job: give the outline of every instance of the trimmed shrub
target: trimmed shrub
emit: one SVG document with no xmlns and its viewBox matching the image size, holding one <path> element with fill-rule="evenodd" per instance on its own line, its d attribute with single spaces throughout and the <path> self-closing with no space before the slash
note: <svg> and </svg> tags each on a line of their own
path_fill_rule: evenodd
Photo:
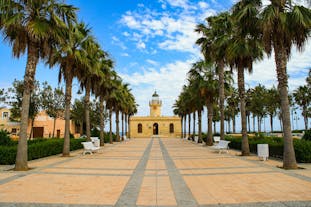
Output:
<svg viewBox="0 0 311 207">
<path fill-rule="evenodd" d="M 296 155 L 297 162 L 306 163 L 311 163 L 311 143 L 310 141 L 302 140 L 294 140 L 295 155 Z"/>
<path fill-rule="evenodd" d="M 269 144 L 269 156 L 283 159 L 283 146 L 284 148 L 283 138 L 273 137 L 265 137 L 263 138 L 255 137 L 253 138 L 249 138 L 250 153 L 251 152 L 257 154 L 257 144 Z M 311 143 L 310 141 L 294 139 L 294 148 L 297 162 L 304 163 L 311 163 Z M 230 136 L 226 136 L 226 140 L 230 141 L 229 147 L 234 149 L 241 150 L 241 143 L 242 139 L 241 137 L 235 138 Z"/>
<path fill-rule="evenodd" d="M 306 140 L 311 141 L 311 130 L 306 130 L 302 138 L 304 140 Z"/>
<path fill-rule="evenodd" d="M 62 139 L 55 138 L 51 139 L 39 139 L 28 141 L 28 160 L 32 160 L 62 153 L 64 140 Z M 0 164 L 8 165 L 9 164 L 14 164 L 15 162 L 16 155 L 17 151 L 17 145 L 13 145 L 15 146 L 0 146 Z M 84 139 L 71 139 L 70 142 L 70 149 L 73 150 L 81 149 L 83 147 L 81 143 L 82 142 L 86 140 Z"/>
<path fill-rule="evenodd" d="M 0 145 L 4 145 L 6 146 L 14 144 L 12 143 L 14 142 L 10 139 L 9 135 L 9 131 L 8 133 L 6 130 L 0 130 Z"/>
</svg>

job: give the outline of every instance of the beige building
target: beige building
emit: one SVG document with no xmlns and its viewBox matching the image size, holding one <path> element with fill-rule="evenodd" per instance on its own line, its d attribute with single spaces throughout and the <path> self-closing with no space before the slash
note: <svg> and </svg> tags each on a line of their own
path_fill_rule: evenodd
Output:
<svg viewBox="0 0 311 207">
<path fill-rule="evenodd" d="M 48 116 L 45 111 L 41 111 L 36 117 L 34 121 L 32 134 L 31 138 L 43 138 L 41 137 L 47 138 L 52 137 L 53 133 L 53 131 L 54 119 Z M 20 122 L 14 122 L 10 121 L 10 109 L 6 108 L 0 108 L 0 129 L 2 129 L 6 130 L 10 133 L 12 138 L 18 138 L 18 136 L 20 129 Z M 64 119 L 61 119 L 57 118 L 55 124 L 55 129 L 54 136 L 60 138 L 64 137 L 65 121 Z M 78 129 L 72 121 L 70 124 L 70 131 L 75 137 L 79 137 L 80 135 L 78 131 Z M 31 121 L 29 121 L 27 131 L 28 138 L 31 132 Z"/>
<path fill-rule="evenodd" d="M 181 137 L 181 119 L 177 116 L 161 116 L 161 110 L 162 102 L 159 98 L 159 95 L 155 92 L 152 97 L 152 99 L 149 103 L 150 111 L 150 116 L 134 116 L 130 118 L 130 127 L 129 136 L 132 138 L 146 138 L 154 136 L 165 137 Z"/>
</svg>

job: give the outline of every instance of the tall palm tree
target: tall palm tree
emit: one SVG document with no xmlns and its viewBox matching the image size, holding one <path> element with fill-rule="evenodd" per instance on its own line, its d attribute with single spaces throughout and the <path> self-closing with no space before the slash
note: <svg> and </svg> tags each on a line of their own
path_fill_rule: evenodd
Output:
<svg viewBox="0 0 311 207">
<path fill-rule="evenodd" d="M 273 49 L 275 56 L 276 69 L 278 82 L 278 88 L 281 99 L 281 106 L 283 127 L 284 141 L 283 166 L 286 169 L 295 169 L 297 166 L 291 131 L 290 114 L 288 95 L 288 86 L 287 63 L 290 56 L 292 46 L 295 45 L 300 50 L 302 50 L 305 43 L 310 36 L 311 26 L 311 9 L 297 5 L 292 5 L 292 0 L 283 0 L 281 1 L 271 1 L 271 4 L 265 7 L 261 14 L 263 35 L 263 40 L 266 53 L 270 55 Z"/>
<path fill-rule="evenodd" d="M 90 140 L 91 133 L 90 116 L 90 98 L 91 92 L 95 92 L 96 85 L 100 83 L 102 75 L 102 64 L 101 60 L 105 58 L 106 54 L 104 51 L 102 51 L 99 45 L 92 36 L 88 35 L 85 45 L 87 53 L 87 61 L 90 63 L 80 69 L 76 75 L 80 83 L 82 89 L 85 89 L 85 116 L 86 130 L 87 140 L 91 141 Z"/>
<path fill-rule="evenodd" d="M 89 66 L 90 62 L 88 58 L 87 48 L 88 38 L 90 31 L 85 25 L 84 23 L 74 25 L 70 25 L 70 28 L 67 34 L 67 40 L 66 44 L 59 45 L 57 49 L 53 51 L 53 54 L 49 58 L 48 63 L 51 67 L 58 64 L 60 65 L 59 78 L 59 82 L 63 78 L 65 81 L 66 88 L 65 95 L 65 131 L 63 152 L 63 156 L 70 156 L 70 112 L 72 92 L 72 84 L 73 78 L 79 74 L 79 71 L 83 70 Z"/>
<path fill-rule="evenodd" d="M 251 74 L 254 61 L 262 59 L 263 55 L 263 51 L 260 37 L 259 22 L 258 18 L 259 10 L 261 4 L 261 0 L 243 0 L 235 4 L 233 8 L 232 14 L 233 18 L 233 32 L 231 43 L 228 50 L 228 58 L 230 63 L 233 67 L 237 69 L 238 79 L 238 86 L 240 102 L 241 119 L 242 133 L 242 155 L 246 156 L 250 154 L 249 145 L 247 135 L 246 115 L 245 104 L 245 85 L 244 70 L 247 69 Z"/>
<path fill-rule="evenodd" d="M 223 12 L 216 16 L 212 16 L 205 19 L 207 20 L 208 26 L 201 24 L 197 25 L 195 31 L 203 35 L 197 40 L 196 44 L 200 45 L 202 53 L 207 61 L 212 61 L 216 63 L 216 67 L 219 78 L 219 97 L 220 119 L 220 135 L 221 139 L 224 139 L 224 92 L 225 88 L 224 83 L 224 77 L 226 61 L 226 53 L 229 43 L 231 35 L 230 31 L 232 26 L 230 19 L 230 14 L 227 12 Z"/>
<path fill-rule="evenodd" d="M 71 24 L 76 19 L 75 8 L 55 0 L 29 1 L 15 0 L 0 0 L 0 9 L 1 19 L 0 28 L 6 40 L 11 43 L 13 51 L 13 55 L 18 58 L 26 52 L 27 54 L 27 60 L 24 79 L 24 89 L 22 105 L 21 119 L 20 136 L 17 151 L 15 170 L 28 170 L 27 159 L 28 161 L 27 150 L 27 137 L 28 115 L 31 91 L 34 86 L 34 82 L 37 64 L 40 58 L 45 58 L 50 54 L 51 50 L 54 46 L 54 43 L 63 41 L 64 33 L 67 29 L 67 24 Z"/>
<path fill-rule="evenodd" d="M 107 58 L 100 61 L 101 65 L 101 69 L 102 73 L 101 72 L 100 78 L 95 86 L 95 94 L 98 98 L 98 95 L 100 100 L 99 106 L 100 104 L 100 145 L 104 147 L 104 101 L 108 99 L 107 98 L 111 90 L 112 86 L 111 82 L 112 80 L 113 72 L 112 67 L 113 69 L 113 62 L 109 59 Z"/>
</svg>

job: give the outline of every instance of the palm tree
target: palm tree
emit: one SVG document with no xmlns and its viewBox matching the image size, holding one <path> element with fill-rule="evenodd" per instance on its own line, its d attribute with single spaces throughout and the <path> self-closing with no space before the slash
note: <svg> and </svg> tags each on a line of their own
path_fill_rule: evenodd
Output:
<svg viewBox="0 0 311 207">
<path fill-rule="evenodd" d="M 266 110 L 268 114 L 270 117 L 270 124 L 271 132 L 273 132 L 273 117 L 276 115 L 277 111 L 280 107 L 280 97 L 278 92 L 276 88 L 273 86 L 272 88 L 267 90 L 265 96 L 265 101 L 264 101 L 266 105 Z"/>
<path fill-rule="evenodd" d="M 92 36 L 88 35 L 85 43 L 85 47 L 87 54 L 87 58 L 88 64 L 81 68 L 76 75 L 79 81 L 80 81 L 80 85 L 82 89 L 85 89 L 85 114 L 86 132 L 87 140 L 91 141 L 90 140 L 91 133 L 90 116 L 90 96 L 92 91 L 94 93 L 96 85 L 100 83 L 103 73 L 102 75 L 102 70 L 101 59 L 105 58 L 106 54 L 105 52 L 101 50 L 99 45 Z"/>
<path fill-rule="evenodd" d="M 263 50 L 261 45 L 260 32 L 258 28 L 259 23 L 258 16 L 259 12 L 258 9 L 261 5 L 261 1 L 257 0 L 243 0 L 235 4 L 233 8 L 232 14 L 233 20 L 233 32 L 231 43 L 228 50 L 228 58 L 231 66 L 237 69 L 238 77 L 238 85 L 240 104 L 241 119 L 242 133 L 242 155 L 246 156 L 250 154 L 249 145 L 247 135 L 246 115 L 245 104 L 245 85 L 244 70 L 246 69 L 250 72 L 252 72 L 252 66 L 254 61 L 262 59 L 263 55 Z"/>
<path fill-rule="evenodd" d="M 64 36 L 64 32 L 67 28 L 66 23 L 69 24 L 76 20 L 75 13 L 76 8 L 62 3 L 56 0 L 29 1 L 11 0 L 2 0 L 0 3 L 0 9 L 1 19 L 0 28 L 4 35 L 4 39 L 11 43 L 13 50 L 13 55 L 18 58 L 27 51 L 27 60 L 24 81 L 24 88 L 21 119 L 20 136 L 17 151 L 15 170 L 28 170 L 27 159 L 28 161 L 27 150 L 27 137 L 28 115 L 31 91 L 34 86 L 34 82 L 37 64 L 40 58 L 45 58 L 50 54 L 55 42 L 61 42 Z"/>
<path fill-rule="evenodd" d="M 99 100 L 100 110 L 100 145 L 104 147 L 104 102 L 107 98 L 111 90 L 111 81 L 113 74 L 112 67 L 113 69 L 113 62 L 109 59 L 108 58 L 100 61 L 101 65 L 101 74 L 97 84 L 95 84 L 95 94 L 98 98 L 99 95 L 100 102 Z"/>
<path fill-rule="evenodd" d="M 309 105 L 310 106 L 311 101 L 310 90 L 307 86 L 300 86 L 294 91 L 293 95 L 295 99 L 296 104 L 298 104 L 301 108 L 302 106 L 302 114 L 304 118 L 305 128 L 306 131 L 308 128 L 308 115 L 307 111 Z"/>
<path fill-rule="evenodd" d="M 48 63 L 51 67 L 57 64 L 61 65 L 60 66 L 59 77 L 59 82 L 63 76 L 66 86 L 65 97 L 65 131 L 63 152 L 63 156 L 70 156 L 70 111 L 72 91 L 72 82 L 74 77 L 82 70 L 89 67 L 90 61 L 89 62 L 87 51 L 88 35 L 91 31 L 82 23 L 75 25 L 71 25 L 67 34 L 67 40 L 66 44 L 59 45 L 57 49 L 53 51 L 53 54 L 49 58 Z"/>
<path fill-rule="evenodd" d="M 295 169 L 297 166 L 291 131 L 290 114 L 288 95 L 288 86 L 287 63 L 290 56 L 292 46 L 294 45 L 301 51 L 303 47 L 310 35 L 311 21 L 311 10 L 302 6 L 296 5 L 292 5 L 291 0 L 283 0 L 281 1 L 271 1 L 271 4 L 265 7 L 261 14 L 263 38 L 264 45 L 266 53 L 271 56 L 272 47 L 275 55 L 276 68 L 278 83 L 278 88 L 281 99 L 281 106 L 283 127 L 284 141 L 283 166 L 286 169 Z"/>
<path fill-rule="evenodd" d="M 201 24 L 197 25 L 195 31 L 204 35 L 196 41 L 196 45 L 197 44 L 201 46 L 201 51 L 207 61 L 212 61 L 216 63 L 219 79 L 219 97 L 220 119 L 220 135 L 221 139 L 224 139 L 224 98 L 225 100 L 224 93 L 224 74 L 225 70 L 224 70 L 226 62 L 226 53 L 231 35 L 230 33 L 232 25 L 231 26 L 230 16 L 228 12 L 223 12 L 216 16 L 212 16 L 205 19 L 207 20 L 208 26 Z"/>
</svg>

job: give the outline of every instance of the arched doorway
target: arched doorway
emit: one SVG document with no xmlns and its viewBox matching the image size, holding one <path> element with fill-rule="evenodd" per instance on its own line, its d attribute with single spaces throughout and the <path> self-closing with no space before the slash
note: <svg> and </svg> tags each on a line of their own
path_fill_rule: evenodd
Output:
<svg viewBox="0 0 311 207">
<path fill-rule="evenodd" d="M 158 125 L 159 124 L 155 123 L 153 125 L 153 135 L 158 135 L 159 129 L 158 130 Z"/>
</svg>

